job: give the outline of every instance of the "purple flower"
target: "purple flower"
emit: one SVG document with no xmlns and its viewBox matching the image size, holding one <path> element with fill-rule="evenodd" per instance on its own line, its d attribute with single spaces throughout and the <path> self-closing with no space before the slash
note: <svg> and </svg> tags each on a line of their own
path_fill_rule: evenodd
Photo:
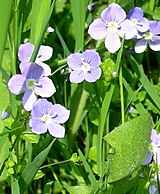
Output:
<svg viewBox="0 0 160 194">
<path fill-rule="evenodd" d="M 143 13 L 142 9 L 138 7 L 133 7 L 135 8 L 131 9 L 127 17 L 135 26 L 137 30 L 137 31 L 142 32 L 146 32 L 149 28 L 149 24 L 147 19 L 143 17 Z"/>
<path fill-rule="evenodd" d="M 54 104 L 54 105 L 50 102 L 49 102 L 45 99 L 38 99 L 34 105 L 32 110 L 31 113 L 31 118 L 29 124 L 33 133 L 40 134 L 46 133 L 47 131 L 48 130 L 51 135 L 58 138 L 63 138 L 65 134 L 65 128 L 61 125 L 60 124 L 64 123 L 68 120 L 70 113 L 70 111 L 66 109 L 66 108 L 59 104 Z"/>
<path fill-rule="evenodd" d="M 25 110 L 29 111 L 32 109 L 33 105 L 36 101 L 37 100 L 37 96 L 35 95 L 38 95 L 42 97 L 48 97 L 52 96 L 55 92 L 56 90 L 52 80 L 47 77 L 44 77 L 44 72 L 43 68 L 35 63 L 31 63 L 21 69 L 21 73 L 23 74 L 17 74 L 12 77 L 9 81 L 8 83 L 8 87 L 11 92 L 16 95 L 18 95 L 23 92 L 25 92 L 22 101 L 22 103 Z"/>
<path fill-rule="evenodd" d="M 48 60 L 52 57 L 53 49 L 51 47 L 47 46 L 45 46 L 41 45 L 38 53 L 35 62 L 36 63 L 41 66 L 44 70 L 45 72 L 45 76 L 51 75 L 51 70 L 49 66 L 47 64 L 43 63 L 44 61 Z M 34 45 L 28 42 L 24 44 L 21 44 L 18 51 L 18 57 L 21 62 L 20 65 L 20 69 L 23 69 L 24 66 L 28 65 L 28 61 L 29 62 L 31 57 L 34 50 Z"/>
<path fill-rule="evenodd" d="M 148 44 L 150 48 L 154 51 L 160 51 L 160 22 L 158 21 L 149 21 L 149 29 L 148 31 L 144 33 L 140 33 L 139 36 L 140 34 L 140 40 L 138 39 L 135 46 L 135 51 L 136 53 L 140 53 L 144 52 L 147 47 Z"/>
<path fill-rule="evenodd" d="M 70 81 L 74 83 L 80 83 L 84 80 L 86 80 L 88 82 L 94 82 L 100 78 L 101 74 L 101 69 L 99 66 L 101 62 L 99 54 L 96 51 L 92 50 L 86 50 L 86 51 L 81 54 L 82 53 L 77 53 L 71 54 L 71 55 L 67 57 L 67 62 L 69 66 L 73 71 L 71 71 L 70 77 Z"/>
<path fill-rule="evenodd" d="M 147 156 L 144 162 L 143 161 L 143 165 L 146 165 L 150 163 L 152 159 L 152 155 L 154 160 L 159 166 L 160 164 L 160 134 L 157 134 L 156 130 L 154 129 L 152 129 L 150 138 L 150 142 L 149 151 Z"/>
<path fill-rule="evenodd" d="M 109 52 L 114 53 L 121 47 L 121 42 L 119 37 L 125 38 L 126 39 L 130 39 L 134 37 L 137 33 L 137 31 L 135 27 L 131 21 L 127 19 L 126 18 L 126 14 L 124 10 L 117 4 L 115 3 L 113 3 L 109 5 L 109 7 L 102 11 L 101 16 L 101 18 L 94 20 L 90 25 L 88 31 L 89 34 L 93 39 L 98 40 L 105 38 L 105 46 L 108 50 Z"/>
<path fill-rule="evenodd" d="M 3 120 L 7 119 L 10 115 L 11 113 L 6 110 L 2 110 L 1 117 L 2 121 Z"/>
</svg>

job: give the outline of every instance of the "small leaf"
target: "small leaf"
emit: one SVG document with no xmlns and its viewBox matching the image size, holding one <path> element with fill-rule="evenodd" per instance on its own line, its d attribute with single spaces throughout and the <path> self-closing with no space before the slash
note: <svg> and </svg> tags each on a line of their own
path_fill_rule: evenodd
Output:
<svg viewBox="0 0 160 194">
<path fill-rule="evenodd" d="M 39 138 L 38 135 L 35 134 L 30 131 L 29 131 L 25 132 L 25 133 L 21 135 L 21 138 L 27 141 L 27 142 L 34 143 L 38 143 Z"/>
<path fill-rule="evenodd" d="M 79 194 L 83 194 L 81 193 L 86 194 L 90 194 L 92 190 L 92 187 L 90 186 L 84 185 L 80 185 L 82 186 L 78 186 L 66 187 L 67 191 L 71 194 L 76 194 L 74 193 Z"/>
<path fill-rule="evenodd" d="M 139 116 L 134 119 L 123 124 L 116 128 L 111 132 L 103 138 L 114 148 L 115 148 L 115 154 L 111 154 L 109 160 L 109 173 L 108 182 L 112 182 L 117 181 L 129 175 L 142 164 L 148 152 L 148 149 L 150 140 L 150 136 L 152 125 L 151 117 L 148 115 L 141 115 L 143 116 Z"/>
<path fill-rule="evenodd" d="M 35 176 L 34 179 L 35 180 L 37 180 L 41 178 L 45 175 L 41 170 L 38 170 L 38 171 Z"/>
</svg>

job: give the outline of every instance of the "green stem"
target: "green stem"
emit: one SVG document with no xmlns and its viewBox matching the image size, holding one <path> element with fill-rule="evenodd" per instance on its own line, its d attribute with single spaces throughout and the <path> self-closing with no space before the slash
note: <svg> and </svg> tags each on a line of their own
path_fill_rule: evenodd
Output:
<svg viewBox="0 0 160 194">
<path fill-rule="evenodd" d="M 119 75 L 119 79 L 120 93 L 121 108 L 121 115 L 122 123 L 126 122 L 125 121 L 124 112 L 125 112 L 124 109 L 124 101 L 123 86 L 123 82 L 122 69 L 122 65 L 120 68 Z"/>
</svg>

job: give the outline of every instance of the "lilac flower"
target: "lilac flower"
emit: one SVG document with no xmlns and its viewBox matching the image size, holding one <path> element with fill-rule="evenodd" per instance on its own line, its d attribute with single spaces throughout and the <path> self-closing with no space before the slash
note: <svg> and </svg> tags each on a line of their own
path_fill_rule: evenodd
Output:
<svg viewBox="0 0 160 194">
<path fill-rule="evenodd" d="M 49 102 L 45 99 L 38 99 L 34 105 L 32 110 L 31 113 L 31 118 L 29 124 L 33 133 L 40 134 L 46 133 L 47 131 L 48 130 L 51 135 L 58 138 L 63 138 L 65 134 L 65 128 L 59 124 L 65 123 L 68 119 L 70 114 L 70 111 L 66 109 L 66 108 L 59 104 L 54 104 L 54 105 L 50 102 Z"/>
<path fill-rule="evenodd" d="M 41 45 L 38 53 L 35 62 L 36 63 L 41 66 L 44 70 L 45 72 L 45 76 L 51 75 L 51 70 L 49 66 L 47 64 L 43 63 L 45 61 L 51 58 L 52 57 L 53 49 L 51 47 L 47 46 L 45 46 Z M 20 65 L 20 69 L 23 69 L 24 66 L 28 65 L 28 61 L 29 62 L 31 57 L 34 50 L 34 45 L 28 42 L 24 44 L 21 44 L 18 51 L 18 57 L 21 62 Z"/>
<path fill-rule="evenodd" d="M 18 95 L 23 92 L 25 92 L 22 101 L 22 103 L 25 110 L 29 111 L 32 109 L 33 105 L 36 101 L 37 100 L 37 96 L 35 95 L 38 95 L 42 97 L 48 97 L 52 96 L 55 92 L 56 90 L 52 80 L 47 77 L 44 77 L 44 72 L 43 68 L 35 63 L 31 63 L 21 69 L 21 73 L 23 74 L 17 74 L 12 77 L 9 81 L 8 83 L 8 87 L 11 92 L 16 95 Z"/>
<path fill-rule="evenodd" d="M 135 26 L 137 30 L 137 31 L 142 32 L 146 32 L 149 28 L 149 24 L 147 19 L 143 17 L 143 13 L 142 9 L 138 7 L 133 7 L 135 8 L 131 9 L 127 17 Z"/>
<path fill-rule="evenodd" d="M 9 112 L 5 109 L 6 110 L 2 110 L 1 117 L 2 121 L 3 120 L 7 119 L 10 115 L 12 113 Z"/>
<path fill-rule="evenodd" d="M 143 165 L 146 165 L 150 163 L 152 159 L 152 155 L 154 160 L 159 166 L 160 164 L 160 134 L 157 134 L 156 130 L 154 129 L 152 129 L 150 138 L 150 142 L 149 151 L 147 156 L 144 162 L 143 161 Z"/>
<path fill-rule="evenodd" d="M 69 66 L 73 71 L 71 71 L 70 77 L 70 81 L 74 83 L 80 83 L 84 80 L 86 80 L 88 82 L 94 82 L 100 78 L 101 74 L 101 70 L 99 66 L 101 62 L 99 54 L 96 51 L 92 50 L 86 50 L 86 51 L 81 54 L 82 53 L 77 53 L 71 54 L 71 55 L 67 57 L 67 62 Z"/>
<path fill-rule="evenodd" d="M 109 52 L 114 53 L 119 50 L 119 49 L 121 46 L 120 37 L 127 39 L 130 39 L 134 37 L 137 33 L 137 31 L 135 27 L 131 21 L 127 19 L 126 18 L 126 14 L 124 10 L 117 4 L 115 3 L 113 3 L 109 5 L 109 7 L 102 11 L 101 16 L 101 18 L 95 20 L 90 24 L 88 32 L 91 37 L 96 40 L 99 40 L 105 38 L 105 46 L 108 50 Z"/>
<path fill-rule="evenodd" d="M 144 52 L 147 47 L 148 44 L 150 48 L 154 51 L 160 51 L 160 22 L 158 21 L 149 21 L 149 29 L 148 31 L 144 33 L 140 33 L 139 36 L 140 34 L 140 40 L 138 39 L 135 46 L 135 51 L 136 53 L 140 53 Z"/>
</svg>

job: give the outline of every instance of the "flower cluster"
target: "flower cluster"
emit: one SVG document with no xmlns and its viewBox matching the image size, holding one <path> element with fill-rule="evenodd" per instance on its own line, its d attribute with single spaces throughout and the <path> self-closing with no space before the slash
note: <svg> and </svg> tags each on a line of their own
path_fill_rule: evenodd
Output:
<svg viewBox="0 0 160 194">
<path fill-rule="evenodd" d="M 20 68 L 21 74 L 17 74 L 12 76 L 8 83 L 8 88 L 13 94 L 18 95 L 24 93 L 22 100 L 22 105 L 26 111 L 31 111 L 31 117 L 29 123 L 32 131 L 37 134 L 41 134 L 47 132 L 47 128 L 51 135 L 55 137 L 60 138 L 64 137 L 65 131 L 64 127 L 60 125 L 68 120 L 70 113 L 70 111 L 58 104 L 53 104 L 45 99 L 38 99 L 38 96 L 45 98 L 51 97 L 56 91 L 56 89 L 51 79 L 47 76 L 51 74 L 51 70 L 49 66 L 42 62 L 51 58 L 53 51 L 51 47 L 41 45 L 35 63 L 29 62 L 32 55 L 34 49 L 34 45 L 28 42 L 19 46 L 18 56 L 20 61 Z"/>
<path fill-rule="evenodd" d="M 120 37 L 121 38 L 128 39 L 132 39 L 133 37 L 136 41 L 135 50 L 136 53 L 143 53 L 146 48 L 148 44 L 150 48 L 155 51 L 160 51 L 160 36 L 159 38 L 160 30 L 160 22 L 158 21 L 149 21 L 145 18 L 143 16 L 143 12 L 141 8 L 138 7 L 132 8 L 127 16 L 125 12 L 118 4 L 114 3 L 111 3 L 106 9 L 102 11 L 101 16 L 101 18 L 99 18 L 93 21 L 90 25 L 88 31 L 89 34 L 93 39 L 98 40 L 105 38 L 105 46 L 107 50 L 111 53 L 114 53 L 120 49 L 121 45 Z"/>
<path fill-rule="evenodd" d="M 154 161 L 154 162 L 159 165 L 160 165 L 160 134 L 157 134 L 156 130 L 154 129 L 152 129 L 150 138 L 150 142 L 149 151 L 147 156 L 144 162 L 143 161 L 143 165 L 146 165 L 150 163 L 152 159 L 152 156 Z"/>
</svg>

